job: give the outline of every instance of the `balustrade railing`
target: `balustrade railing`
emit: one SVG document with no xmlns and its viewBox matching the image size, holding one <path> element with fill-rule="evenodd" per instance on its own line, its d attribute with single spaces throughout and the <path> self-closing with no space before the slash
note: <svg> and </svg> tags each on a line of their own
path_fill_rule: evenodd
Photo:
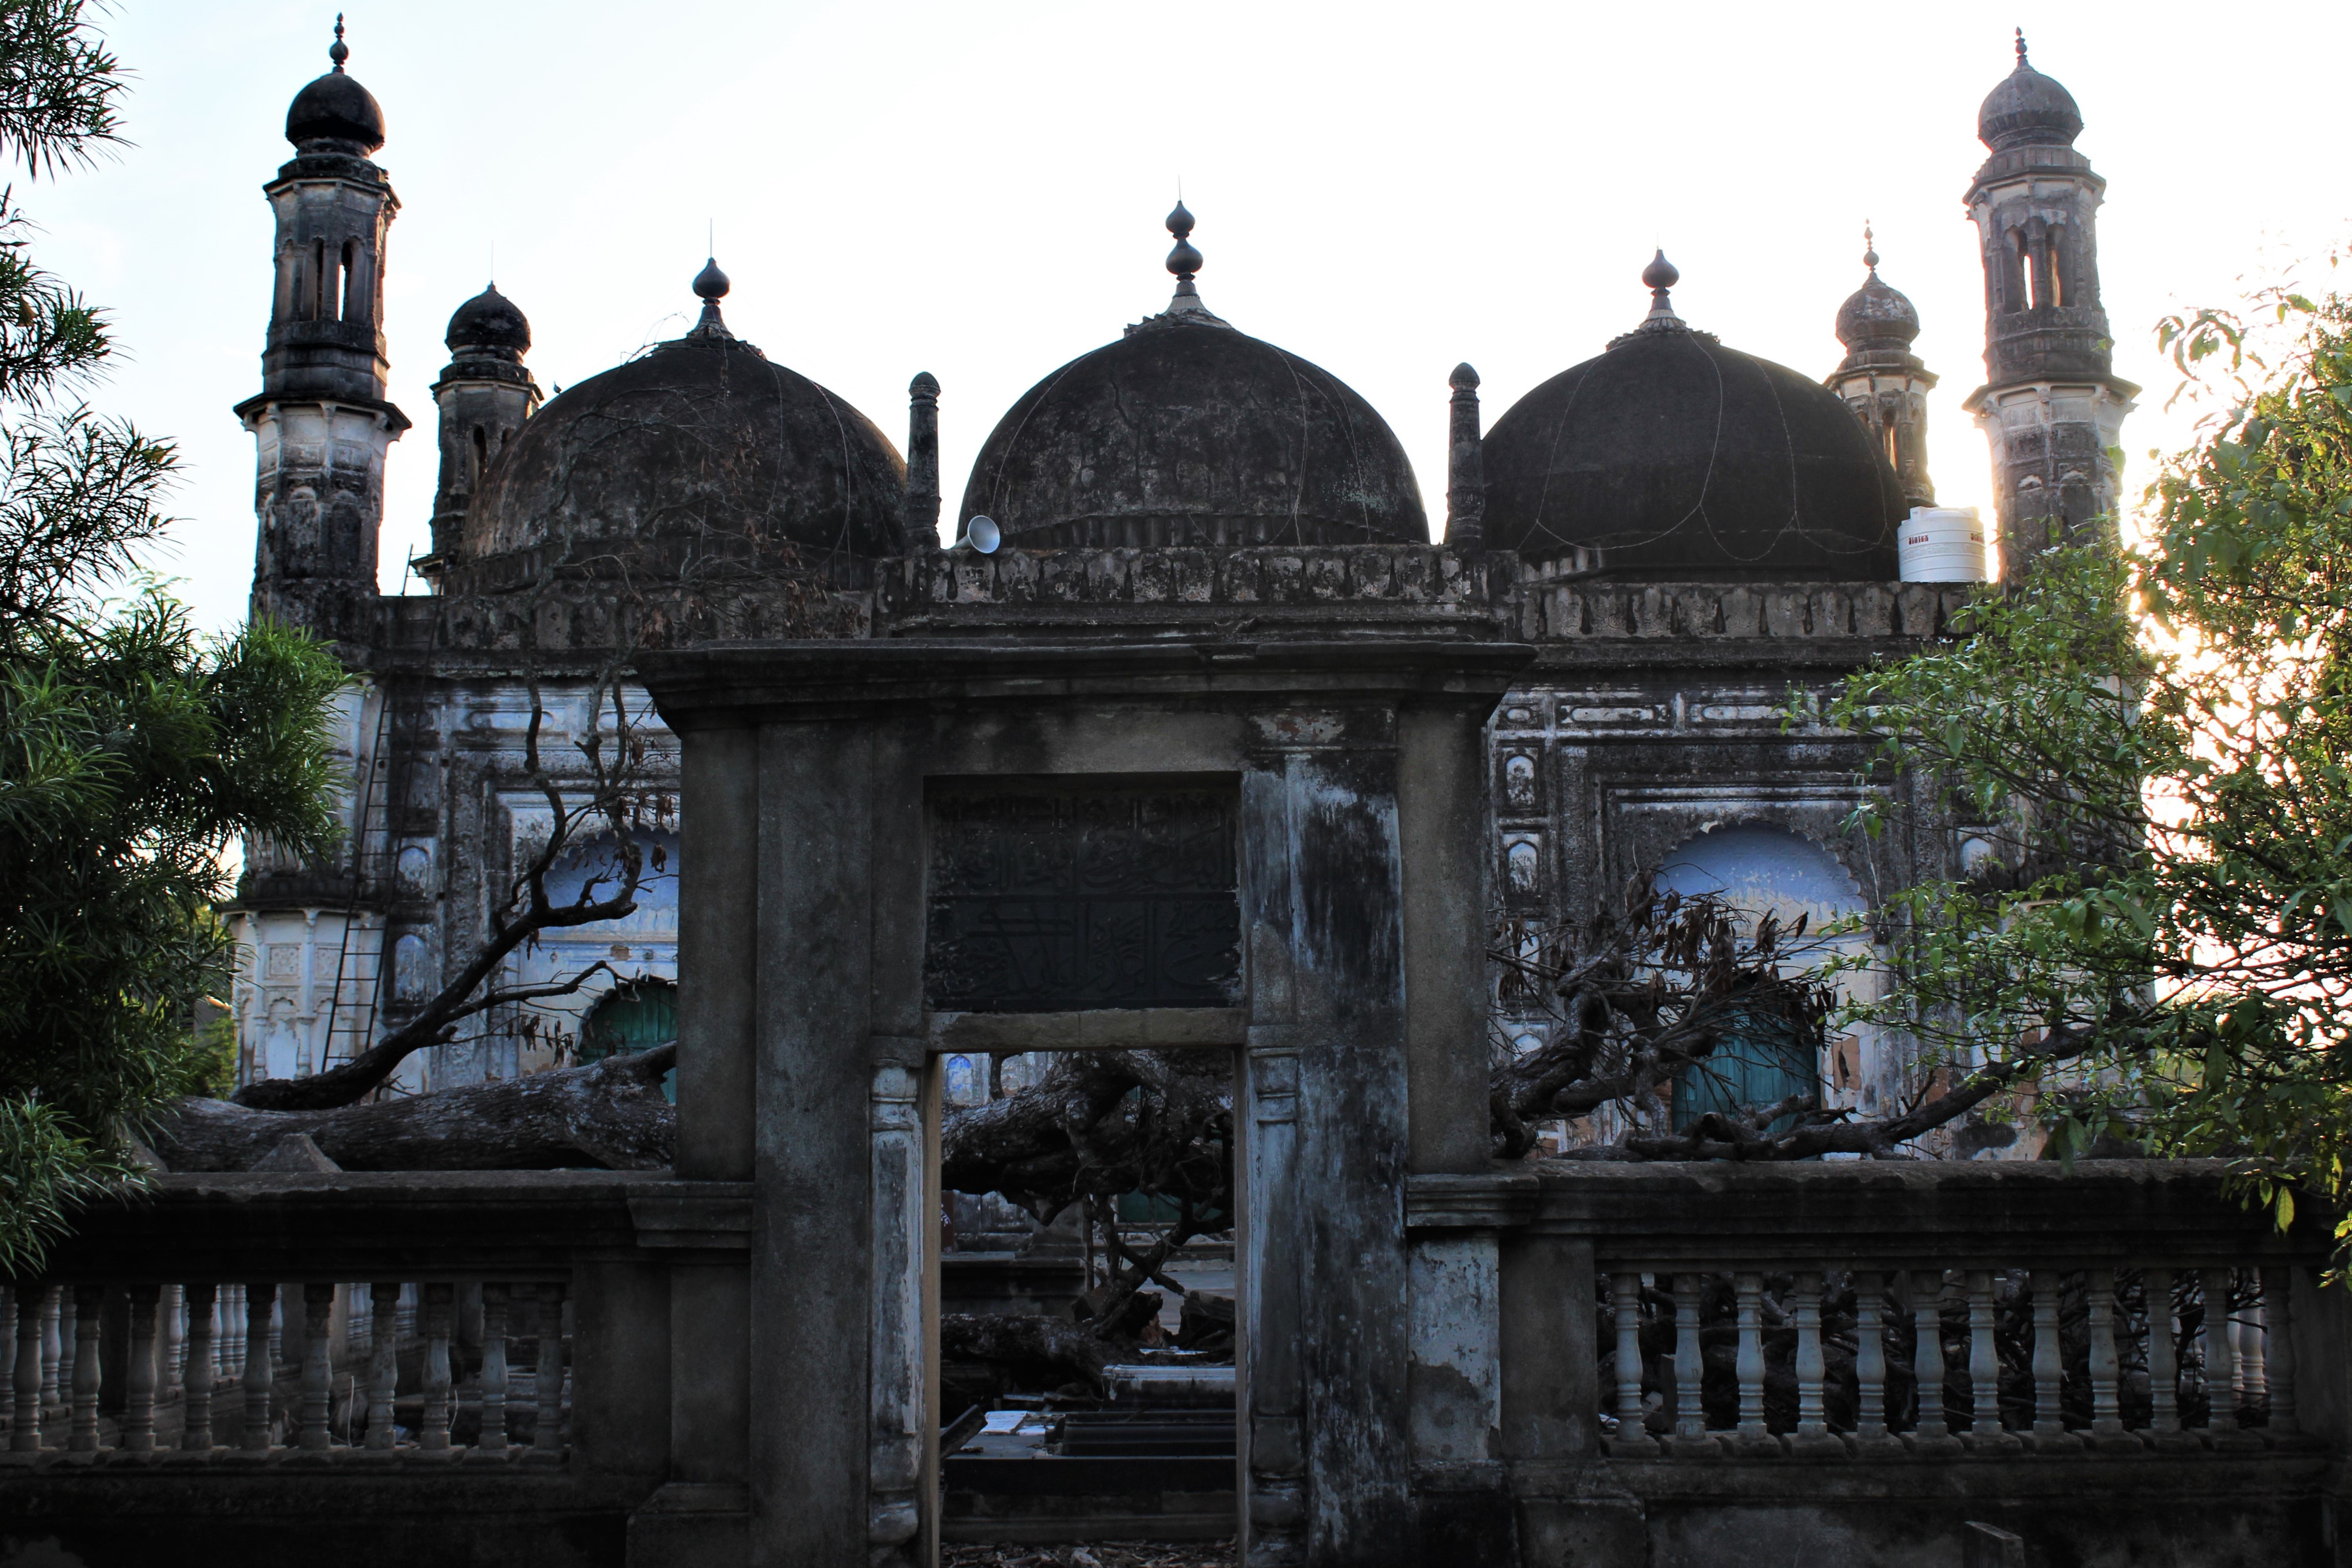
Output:
<svg viewBox="0 0 2352 1568">
<path fill-rule="evenodd" d="M 90 1209 L 46 1262 L 46 1278 L 0 1281 L 0 1489 L 63 1483 L 87 1467 L 181 1475 L 260 1469 L 292 1478 L 321 1467 L 398 1473 L 444 1468 L 560 1471 L 578 1484 L 659 1471 L 668 1424 L 667 1270 L 673 1259 L 733 1259 L 750 1229 L 747 1187 L 600 1172 L 163 1175 L 139 1201 Z"/>
<path fill-rule="evenodd" d="M 1751 1458 L 1890 1459 L 2236 1455 L 2337 1447 L 2352 1433 L 2352 1375 L 2341 1349 L 2352 1302 L 2322 1278 L 2336 1251 L 2330 1218 L 2306 1209 L 2288 1230 L 2242 1200 L 2218 1162 L 2119 1161 L 2077 1163 L 1811 1162 L 1793 1165 L 1546 1163 L 1523 1174 L 1414 1177 L 1407 1211 L 1416 1228 L 1491 1228 L 1504 1239 L 1505 1317 L 1551 1323 L 1557 1353 L 1505 1366 L 1505 1406 L 1564 1417 L 1613 1459 L 1667 1462 Z"/>
<path fill-rule="evenodd" d="M 211 1461 L 222 1464 L 355 1462 L 562 1463 L 572 1410 L 565 1278 L 342 1281 L 17 1284 L 6 1289 L 0 1326 L 9 1346 L 5 1450 L 17 1462 Z"/>
<path fill-rule="evenodd" d="M 1812 1457 L 2260 1451 L 2307 1443 L 2297 1416 L 2291 1267 L 1871 1268 L 1843 1258 L 1812 1269 L 1607 1270 L 1601 1308 L 1610 1398 L 1600 1422 L 1617 1458 Z"/>
</svg>

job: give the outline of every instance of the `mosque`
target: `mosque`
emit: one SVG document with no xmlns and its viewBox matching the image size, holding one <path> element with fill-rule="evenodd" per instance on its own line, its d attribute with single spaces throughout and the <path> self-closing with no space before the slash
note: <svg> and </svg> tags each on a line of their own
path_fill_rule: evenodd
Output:
<svg viewBox="0 0 2352 1568">
<path fill-rule="evenodd" d="M 1919 316 L 1865 255 L 1866 276 L 1835 319 L 1847 355 L 1822 379 L 1743 353 L 1678 315 L 1664 254 L 1643 268 L 1625 333 L 1483 424 L 1475 371 L 1455 369 L 1442 520 L 1386 419 L 1338 378 L 1209 309 L 1189 211 L 1171 213 L 1173 298 L 1100 348 L 1045 374 L 997 422 L 966 482 L 943 548 L 935 379 L 912 379 L 904 451 L 867 415 L 730 332 L 716 260 L 691 282 L 702 310 L 692 330 L 547 398 L 528 369 L 529 321 L 495 286 L 456 308 L 434 396 L 439 465 L 423 595 L 378 591 L 385 463 L 412 420 L 387 399 L 383 259 L 399 202 L 373 156 L 387 139 L 383 110 L 346 68 L 340 25 L 331 69 L 295 95 L 284 131 L 295 152 L 266 188 L 277 225 L 261 389 L 235 409 L 258 444 L 253 609 L 331 640 L 353 677 L 340 712 L 350 845 L 336 864 L 301 863 L 256 845 L 235 911 L 242 963 L 235 1005 L 247 1077 L 303 1075 L 353 1056 L 461 969 L 551 818 L 550 794 L 585 789 L 578 744 L 612 732 L 597 695 L 643 651 L 753 638 L 916 639 L 1080 627 L 1147 643 L 1213 626 L 1223 636 L 1450 635 L 1527 643 L 1535 653 L 1486 723 L 1485 883 L 1496 927 L 1525 942 L 1591 913 L 1638 871 L 1827 919 L 1977 852 L 1968 824 L 1871 843 L 1846 833 L 1859 751 L 1832 732 L 1783 729 L 1784 696 L 1937 634 L 1966 583 L 1904 580 L 1906 525 L 1935 512 L 1924 437 L 1932 372 L 1912 351 Z M 2067 89 L 2029 65 L 2021 35 L 2014 68 L 1984 99 L 1978 128 L 1989 152 L 1966 195 L 1985 264 L 1986 382 L 1965 402 L 1990 445 L 2000 551 L 2011 560 L 2113 507 L 2112 449 L 2136 389 L 2112 372 L 2094 234 L 2105 183 L 2073 145 L 2084 121 Z M 638 686 L 623 680 L 624 701 L 645 716 L 647 882 L 628 918 L 552 934 L 510 958 L 507 979 L 534 983 L 606 965 L 584 988 L 410 1061 L 408 1090 L 501 1077 L 673 1037 L 677 978 L 678 748 Z M 1902 1085 L 1900 1042 L 1847 1038 L 1812 1062 L 1771 1065 L 1864 1110 Z M 1490 1001 L 1496 1040 L 1525 1046 L 1549 1025 L 1503 985 Z M 1118 968 L 1064 995 L 1057 1006 L 1119 1006 Z M 593 844 L 557 869 L 559 897 L 594 873 Z M 971 1061 L 949 1062 L 950 1096 L 974 1093 Z M 536 692 L 542 771 L 524 766 Z"/>
</svg>

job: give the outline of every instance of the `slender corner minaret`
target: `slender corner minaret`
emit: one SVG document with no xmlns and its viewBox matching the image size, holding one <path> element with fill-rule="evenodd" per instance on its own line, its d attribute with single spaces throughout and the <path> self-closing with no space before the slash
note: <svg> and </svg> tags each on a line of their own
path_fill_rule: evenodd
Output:
<svg viewBox="0 0 2352 1568">
<path fill-rule="evenodd" d="M 909 383 L 909 422 L 907 456 L 908 473 L 903 512 L 905 538 L 909 548 L 929 549 L 936 541 L 940 506 L 938 410 L 940 384 L 930 371 L 919 372 Z"/>
<path fill-rule="evenodd" d="M 1843 304 L 1836 318 L 1836 337 L 1849 352 L 1824 383 L 1843 399 L 1895 471 L 1907 505 L 1931 507 L 1936 500 L 1927 453 L 1927 394 L 1938 380 L 1911 350 L 1921 326 L 1912 301 L 1880 279 L 1874 235 L 1864 225 L 1866 277 L 1862 287 Z"/>
<path fill-rule="evenodd" d="M 1485 505 L 1477 372 L 1466 361 L 1456 366 L 1451 375 L 1450 432 L 1445 546 L 1465 551 L 1482 550 Z"/>
<path fill-rule="evenodd" d="M 541 401 L 541 393 L 522 361 L 531 343 L 527 318 L 491 284 L 453 313 L 444 340 L 453 357 L 431 389 L 438 412 L 439 473 L 431 523 L 431 555 L 415 564 L 420 573 L 438 587 L 440 575 L 461 549 L 466 516 L 491 465 Z"/>
<path fill-rule="evenodd" d="M 1979 235 L 1986 287 L 1988 380 L 1964 404 L 1988 437 L 1995 480 L 2004 576 L 2011 576 L 2036 549 L 2081 538 L 2092 519 L 2115 514 L 2118 477 L 2113 455 L 2137 387 L 2113 375 L 2108 320 L 2100 302 L 2095 224 L 2105 184 L 2072 144 L 2084 125 L 2078 108 L 2064 87 L 2030 67 L 2021 29 L 2014 71 L 1983 100 L 1979 134 L 1990 152 L 1965 198 Z"/>
<path fill-rule="evenodd" d="M 263 361 L 263 390 L 234 410 L 257 439 L 258 539 L 251 612 L 348 641 L 362 635 L 364 603 L 375 594 L 385 454 L 411 422 L 385 399 L 388 362 L 381 317 L 386 231 L 399 205 L 383 172 L 369 159 L 385 140 L 381 107 L 343 68 L 348 54 L 339 16 L 330 72 L 301 89 L 289 108 L 284 133 L 297 152 L 265 188 L 276 219 L 275 289 Z"/>
</svg>

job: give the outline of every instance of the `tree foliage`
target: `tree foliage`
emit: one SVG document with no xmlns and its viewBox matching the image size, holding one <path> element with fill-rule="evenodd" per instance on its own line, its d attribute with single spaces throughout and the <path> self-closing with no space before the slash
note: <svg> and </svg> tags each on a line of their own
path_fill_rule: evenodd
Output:
<svg viewBox="0 0 2352 1568">
<path fill-rule="evenodd" d="M 192 1036 L 194 1003 L 226 980 L 228 936 L 211 909 L 229 890 L 222 857 L 233 839 L 254 833 L 322 851 L 332 844 L 321 715 L 341 677 L 332 657 L 287 632 L 264 626 L 220 642 L 198 636 L 185 612 L 136 568 L 169 522 L 163 505 L 177 461 L 171 447 L 59 397 L 90 378 L 110 349 L 103 316 L 28 258 L 23 214 L 0 196 L 0 1272 L 31 1269 L 77 1203 L 133 1178 L 130 1137 L 145 1119 L 207 1078 L 214 1053 Z M 121 70 L 86 24 L 78 0 L 0 0 L 0 145 L 34 178 L 70 169 L 115 140 Z"/>
<path fill-rule="evenodd" d="M 2117 1132 L 2166 1152 L 2242 1155 L 2263 1195 L 2288 1213 L 2296 1183 L 2343 1196 L 2352 1134 L 2347 1001 L 2352 994 L 2352 300 L 2272 288 L 2243 312 L 2211 310 L 2168 319 L 2159 331 L 2195 394 L 2212 402 L 2192 447 L 2159 465 L 2138 547 L 2059 549 L 2012 566 L 2010 582 L 1976 599 L 1953 645 L 1854 676 L 1826 710 L 1831 721 L 1877 738 L 1874 771 L 1924 770 L 1976 847 L 1963 873 L 1908 889 L 1892 912 L 1907 936 L 1888 993 L 1863 1011 L 1921 1035 L 1961 1071 L 2075 1059 L 2044 1102 L 2062 1151 Z M 1883 831 L 1901 808 L 1881 796 L 1861 812 L 1863 826 Z"/>
</svg>

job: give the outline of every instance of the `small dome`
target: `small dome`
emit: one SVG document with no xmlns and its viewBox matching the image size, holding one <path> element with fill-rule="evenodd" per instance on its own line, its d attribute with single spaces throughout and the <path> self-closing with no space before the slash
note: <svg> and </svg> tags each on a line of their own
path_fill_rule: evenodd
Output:
<svg viewBox="0 0 2352 1568">
<path fill-rule="evenodd" d="M 1895 475 L 1835 393 L 1785 367 L 1728 349 L 1676 323 L 1676 329 L 1637 331 L 1528 393 L 1496 422 L 1484 442 L 1486 541 L 1538 562 L 1590 551 L 1590 567 L 1631 580 L 1885 580 L 1896 576 L 1896 528 L 1905 512 Z"/>
<path fill-rule="evenodd" d="M 371 93 L 339 68 L 306 85 L 294 98 L 289 111 L 285 130 L 285 138 L 301 151 L 321 141 L 355 145 L 362 153 L 372 153 L 384 145 L 385 132 L 382 109 Z"/>
<path fill-rule="evenodd" d="M 1026 548 L 1210 543 L 1349 544 L 1427 540 L 1428 528 L 1419 489 L 1402 447 L 1381 417 L 1352 389 L 1313 364 L 1223 324 L 1157 320 L 1055 371 L 1018 400 L 995 427 L 974 465 L 959 513 L 962 522 L 980 513 L 998 522 L 1007 543 Z"/>
<path fill-rule="evenodd" d="M 1835 332 L 1838 340 L 1851 350 L 1869 347 L 1893 347 L 1907 349 L 1921 329 L 1917 311 L 1907 297 L 1883 282 L 1874 268 L 1870 271 L 1862 287 L 1850 296 L 1837 312 Z"/>
<path fill-rule="evenodd" d="M 729 559 L 756 567 L 788 545 L 805 565 L 839 558 L 874 558 L 902 551 L 905 461 L 883 434 L 858 411 L 821 386 L 771 361 L 715 322 L 716 299 L 703 327 L 564 391 L 523 425 L 496 463 L 467 520 L 465 554 L 477 559 L 556 543 L 576 563 L 615 555 L 651 574 L 675 574 L 697 559 Z"/>
<path fill-rule="evenodd" d="M 532 341 L 527 319 L 515 304 L 499 292 L 494 283 L 459 307 L 449 320 L 444 342 L 454 354 L 484 350 L 504 350 L 519 355 L 528 351 Z"/>
<path fill-rule="evenodd" d="M 2057 81 L 2029 66 L 2021 30 L 2017 40 L 2015 69 L 1985 98 L 1979 112 L 1979 139 L 1994 152 L 2035 145 L 2070 147 L 2084 125 L 2079 109 L 2070 93 Z"/>
<path fill-rule="evenodd" d="M 1361 397 L 1326 371 L 1237 330 L 1205 308 L 1194 281 L 1204 259 L 1189 240 L 1196 221 L 1181 200 L 1165 223 L 1175 242 L 1164 263 L 1178 282 L 1168 310 L 1129 328 L 1123 338 L 1067 363 L 1032 388 L 1002 418 L 976 460 L 960 507 L 960 524 L 983 514 L 997 523 L 1006 542 L 1029 549 L 1204 544 L 1358 544 L 1380 541 L 1426 542 L 1428 528 L 1417 483 L 1395 434 Z"/>
</svg>

